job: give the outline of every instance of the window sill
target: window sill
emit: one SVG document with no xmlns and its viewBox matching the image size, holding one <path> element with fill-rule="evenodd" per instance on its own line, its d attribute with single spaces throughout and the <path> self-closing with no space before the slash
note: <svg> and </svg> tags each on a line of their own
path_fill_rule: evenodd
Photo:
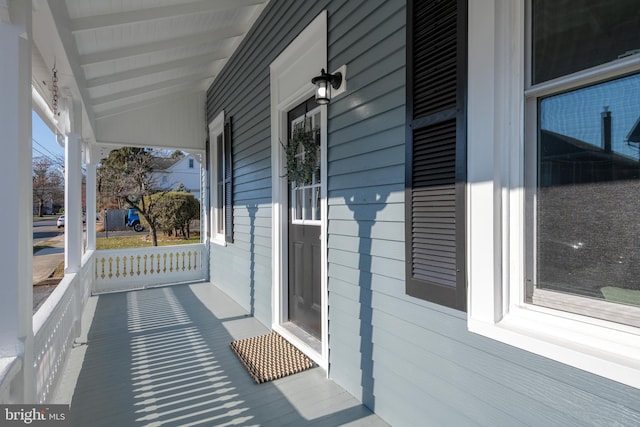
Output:
<svg viewBox="0 0 640 427">
<path fill-rule="evenodd" d="M 499 322 L 491 323 L 469 317 L 468 327 L 470 331 L 521 349 L 627 385 L 636 388 L 640 388 L 640 331 L 635 328 L 592 319 L 587 322 L 581 316 L 558 312 L 554 310 L 524 305 L 513 307 Z"/>
<path fill-rule="evenodd" d="M 320 220 L 300 220 L 296 219 L 291 221 L 291 224 L 296 225 L 307 225 L 320 226 L 322 225 L 322 221 Z"/>
<path fill-rule="evenodd" d="M 215 235 L 211 240 L 212 243 L 221 246 L 227 246 L 227 242 L 226 241 L 224 235 Z"/>
<path fill-rule="evenodd" d="M 544 307 L 588 316 L 587 319 L 593 319 L 597 318 L 613 322 L 623 328 L 628 325 L 634 328 L 640 328 L 640 311 L 639 307 L 616 302 L 608 301 L 604 299 L 587 298 L 555 291 L 551 291 L 542 289 L 536 289 L 533 294 L 533 299 L 534 307 Z"/>
</svg>

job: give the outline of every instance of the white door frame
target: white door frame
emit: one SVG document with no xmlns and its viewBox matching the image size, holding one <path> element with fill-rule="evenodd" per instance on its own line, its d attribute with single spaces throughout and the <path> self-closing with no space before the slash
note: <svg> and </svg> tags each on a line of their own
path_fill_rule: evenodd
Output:
<svg viewBox="0 0 640 427">
<path fill-rule="evenodd" d="M 323 68 L 327 69 L 327 12 L 323 10 L 300 34 L 270 65 L 271 121 L 272 209 L 272 329 L 282 335 L 324 369 L 328 370 L 328 316 L 327 265 L 327 111 L 326 104 L 321 107 L 321 248 L 321 322 L 322 331 L 320 348 L 313 345 L 300 334 L 284 326 L 288 319 L 287 267 L 288 259 L 288 189 L 282 145 L 287 139 L 287 112 L 313 95 L 316 87 L 309 81 Z"/>
</svg>

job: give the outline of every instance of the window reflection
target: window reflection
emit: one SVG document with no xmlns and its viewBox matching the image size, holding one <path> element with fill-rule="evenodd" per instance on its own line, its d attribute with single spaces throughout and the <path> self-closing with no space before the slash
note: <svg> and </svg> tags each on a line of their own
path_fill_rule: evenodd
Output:
<svg viewBox="0 0 640 427">
<path fill-rule="evenodd" d="M 533 0 L 533 84 L 538 83 L 612 61 L 622 57 L 640 53 L 640 7 L 637 0 L 562 0 Z"/>
<path fill-rule="evenodd" d="M 590 297 L 610 299 L 611 292 L 619 295 L 621 290 L 640 292 L 640 154 L 640 75 L 635 75 L 540 100 L 539 104 L 538 167 L 536 234 L 537 264 L 537 287 L 556 290 Z M 640 305 L 640 298 L 632 293 L 623 298 L 627 304 Z"/>
</svg>

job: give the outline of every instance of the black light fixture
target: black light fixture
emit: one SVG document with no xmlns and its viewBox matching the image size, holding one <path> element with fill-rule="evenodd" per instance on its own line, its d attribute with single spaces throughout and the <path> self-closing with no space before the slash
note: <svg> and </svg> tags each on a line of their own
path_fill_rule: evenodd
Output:
<svg viewBox="0 0 640 427">
<path fill-rule="evenodd" d="M 320 75 L 312 78 L 311 82 L 317 86 L 315 98 L 317 103 L 321 105 L 328 104 L 331 99 L 331 88 L 337 89 L 341 86 L 342 80 L 342 75 L 339 71 L 334 74 L 329 74 L 325 72 L 324 68 L 323 68 Z"/>
</svg>

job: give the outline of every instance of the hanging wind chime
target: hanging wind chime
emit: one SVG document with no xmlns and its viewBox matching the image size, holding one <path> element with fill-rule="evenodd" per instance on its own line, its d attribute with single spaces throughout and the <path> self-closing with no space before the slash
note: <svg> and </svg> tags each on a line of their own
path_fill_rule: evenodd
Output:
<svg viewBox="0 0 640 427">
<path fill-rule="evenodd" d="M 57 70 L 54 63 L 53 69 L 52 70 L 53 74 L 52 79 L 52 86 L 51 90 L 52 94 L 52 108 L 54 117 L 55 117 L 59 116 L 58 109 L 58 83 Z"/>
</svg>

